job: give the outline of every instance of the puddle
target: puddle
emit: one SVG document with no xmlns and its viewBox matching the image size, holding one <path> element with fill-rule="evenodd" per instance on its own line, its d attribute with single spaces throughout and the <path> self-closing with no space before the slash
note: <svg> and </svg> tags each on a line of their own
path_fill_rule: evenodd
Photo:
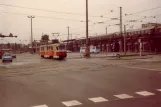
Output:
<svg viewBox="0 0 161 107">
<path fill-rule="evenodd" d="M 40 63 L 40 61 L 28 61 L 26 62 L 15 62 L 7 63 L 9 62 L 4 63 L 0 63 L 0 68 L 9 68 L 15 66 L 19 66 L 31 64 Z"/>
</svg>

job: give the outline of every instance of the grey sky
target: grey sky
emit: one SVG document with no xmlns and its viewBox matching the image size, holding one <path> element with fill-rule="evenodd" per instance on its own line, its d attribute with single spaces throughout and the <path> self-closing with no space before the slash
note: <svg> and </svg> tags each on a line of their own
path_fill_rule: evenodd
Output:
<svg viewBox="0 0 161 107">
<path fill-rule="evenodd" d="M 41 11 L 25 9 L 12 7 L 8 7 L 0 5 L 0 24 L 1 22 L 0 31 L 4 34 L 9 34 L 10 32 L 14 34 L 18 35 L 18 39 L 5 39 L 13 42 L 17 42 L 19 38 L 19 40 L 30 40 L 30 21 L 27 17 L 27 15 L 20 15 L 5 13 L 1 13 L 4 12 L 19 13 L 24 14 L 35 15 L 36 17 L 33 21 L 33 30 L 34 38 L 38 41 L 41 37 L 42 33 L 50 34 L 50 38 L 52 38 L 51 33 L 54 32 L 59 32 L 60 34 L 60 38 L 62 39 L 66 39 L 67 37 L 67 26 L 70 26 L 70 32 L 73 33 L 73 38 L 77 37 L 77 38 L 85 36 L 85 24 L 84 22 L 68 20 L 63 20 L 51 18 L 47 18 L 37 17 L 39 16 L 43 16 L 60 18 L 71 19 L 80 20 L 84 21 L 85 20 L 85 16 L 72 15 L 66 14 L 57 14 L 59 13 Z M 152 8 L 161 6 L 161 1 L 159 0 L 89 0 L 89 16 L 101 16 L 114 18 L 115 17 L 119 17 L 119 7 L 122 6 L 123 8 L 123 13 L 133 13 L 144 10 Z M 85 15 L 85 0 L 31 0 L 0 0 L 0 4 L 7 4 L 35 8 L 64 12 L 80 14 Z M 94 17 L 89 17 L 90 22 L 89 23 L 90 26 L 89 29 L 90 36 L 95 36 L 97 32 L 97 34 L 104 34 L 105 32 L 105 28 L 106 26 L 116 24 L 120 22 L 118 21 L 109 21 L 108 22 L 109 18 Z M 134 19 L 139 19 L 144 17 L 145 16 L 151 16 L 159 14 L 161 14 L 160 9 L 161 11 L 161 8 L 155 10 L 146 12 L 126 17 L 123 17 L 125 23 L 127 20 Z M 149 22 L 160 22 L 161 15 L 157 17 L 157 20 L 153 18 L 143 19 L 144 23 Z M 108 33 L 112 32 L 119 31 L 119 26 L 110 26 L 112 27 L 108 27 Z M 130 25 L 134 25 L 134 29 L 140 27 L 141 22 L 137 22 L 135 23 L 127 23 Z M 104 24 L 99 24 L 93 25 L 93 23 L 98 22 L 102 22 L 100 21 L 107 22 Z M 110 10 L 112 10 L 115 12 L 110 12 Z M 75 34 L 81 34 L 79 35 L 74 35 Z"/>
</svg>

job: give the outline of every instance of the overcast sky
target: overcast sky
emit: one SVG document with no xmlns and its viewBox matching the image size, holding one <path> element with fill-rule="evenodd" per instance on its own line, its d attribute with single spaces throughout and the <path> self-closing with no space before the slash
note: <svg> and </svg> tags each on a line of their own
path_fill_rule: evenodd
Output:
<svg viewBox="0 0 161 107">
<path fill-rule="evenodd" d="M 18 40 L 30 40 L 30 19 L 26 15 L 34 15 L 35 17 L 33 20 L 33 33 L 34 39 L 39 40 L 41 37 L 42 33 L 50 34 L 50 39 L 53 39 L 51 33 L 59 32 L 61 40 L 67 39 L 67 26 L 71 27 L 70 28 L 70 32 L 73 38 L 78 37 L 76 38 L 85 37 L 85 22 L 80 22 L 85 20 L 85 0 L 1 0 L 0 3 L 0 31 L 3 34 L 8 35 L 10 32 L 19 37 L 17 39 L 11 38 L 4 39 L 13 42 L 18 42 Z M 123 24 L 129 24 L 128 28 L 133 25 L 133 29 L 141 27 L 140 25 L 143 23 L 152 22 L 161 22 L 161 15 L 159 16 L 161 8 L 156 9 L 154 10 L 148 11 L 125 17 L 124 14 L 128 14 L 137 12 L 161 6 L 161 0 L 89 0 L 89 35 L 92 36 L 103 34 L 107 31 L 105 29 L 108 25 L 108 33 L 115 32 L 119 31 L 119 26 L 114 26 L 114 24 L 118 24 L 119 20 L 115 21 L 111 21 L 110 17 L 111 18 L 115 18 L 119 17 L 119 7 L 122 6 L 123 8 Z M 63 13 L 50 12 L 48 11 L 41 11 L 29 9 L 6 6 L 2 5 L 3 4 L 33 8 L 61 12 Z M 157 15 L 156 19 L 152 18 L 140 19 L 146 16 L 154 16 Z M 130 23 L 126 21 L 130 20 L 134 20 L 139 19 L 134 23 Z M 97 22 L 104 22 L 104 24 L 97 24 Z M 64 13 L 73 13 L 78 15 L 68 14 Z M 10 14 L 12 13 L 19 13 L 17 14 Z M 19 14 L 25 14 L 23 15 L 17 15 Z M 4 42 L 1 39 L 0 42 Z M 142 23 L 139 21 L 143 21 Z M 92 17 L 97 16 L 99 17 Z M 98 16 L 104 16 L 103 17 Z"/>
</svg>

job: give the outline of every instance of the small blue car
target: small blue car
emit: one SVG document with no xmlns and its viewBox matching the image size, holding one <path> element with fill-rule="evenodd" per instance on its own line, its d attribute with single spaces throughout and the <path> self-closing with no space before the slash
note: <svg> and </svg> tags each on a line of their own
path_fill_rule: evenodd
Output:
<svg viewBox="0 0 161 107">
<path fill-rule="evenodd" d="M 4 53 L 2 57 L 2 62 L 8 61 L 12 62 L 13 59 L 12 54 L 8 53 Z"/>
</svg>

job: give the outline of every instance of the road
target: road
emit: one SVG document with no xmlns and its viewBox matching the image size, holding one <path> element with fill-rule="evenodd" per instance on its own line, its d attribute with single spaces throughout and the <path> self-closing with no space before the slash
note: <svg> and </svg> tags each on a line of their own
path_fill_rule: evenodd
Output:
<svg viewBox="0 0 161 107">
<path fill-rule="evenodd" d="M 105 58 L 96 58 L 84 59 L 86 58 L 67 59 L 62 61 L 47 59 L 42 59 L 37 55 L 23 54 L 19 54 L 13 63 L 9 63 L 1 64 L 0 69 L 0 107 L 69 107 L 67 106 L 74 107 L 72 106 L 81 107 L 161 107 L 161 83 L 160 85 L 161 77 L 161 73 L 158 71 L 136 69 L 118 66 L 109 64 L 110 60 L 106 60 Z M 69 55 L 72 56 L 72 53 Z"/>
</svg>

